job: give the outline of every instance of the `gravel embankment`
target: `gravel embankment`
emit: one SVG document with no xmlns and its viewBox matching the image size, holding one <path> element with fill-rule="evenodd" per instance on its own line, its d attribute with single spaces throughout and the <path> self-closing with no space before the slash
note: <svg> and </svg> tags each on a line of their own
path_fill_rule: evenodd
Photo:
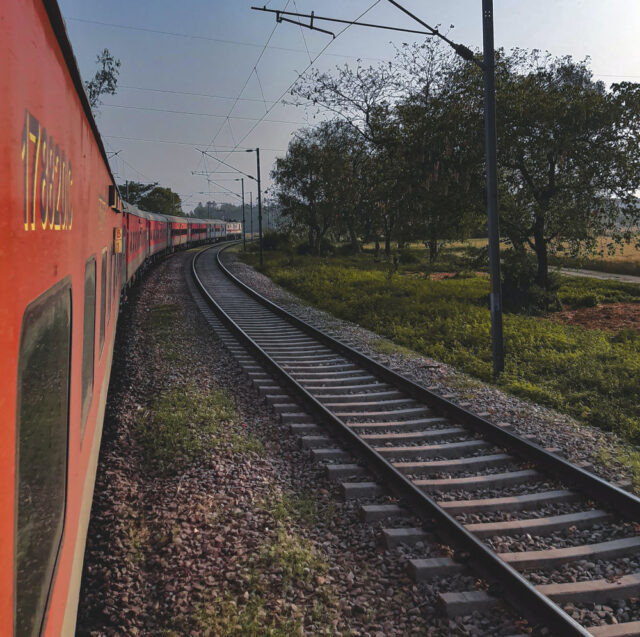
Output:
<svg viewBox="0 0 640 637">
<path fill-rule="evenodd" d="M 400 349 L 390 354 L 378 351 L 382 343 L 389 352 L 389 341 L 370 331 L 310 306 L 237 258 L 235 253 L 227 251 L 222 259 L 234 274 L 263 295 L 316 327 L 325 331 L 394 370 L 437 393 L 452 395 L 451 401 L 469 403 L 469 409 L 478 413 L 487 412 L 490 420 L 496 423 L 509 422 L 519 434 L 532 436 L 544 446 L 559 448 L 568 459 L 577 463 L 591 463 L 595 472 L 605 479 L 616 481 L 632 479 L 629 470 L 616 459 L 619 449 L 630 447 L 616 435 L 578 422 L 569 416 L 510 395 L 493 386 L 474 379 L 452 367 L 429 358 Z"/>
<path fill-rule="evenodd" d="M 86 553 L 78 620 L 77 635 L 198 635 L 341 634 L 382 636 L 416 634 L 443 635 L 505 635 L 519 632 L 503 610 L 454 622 L 443 617 L 435 607 L 437 591 L 473 588 L 475 578 L 461 575 L 418 588 L 407 578 L 402 550 L 388 551 L 381 548 L 378 529 L 359 520 L 357 503 L 337 500 L 337 489 L 282 428 L 215 337 L 190 296 L 183 278 L 190 255 L 182 252 L 158 265 L 140 282 L 120 318 L 112 378 Z M 153 469 L 137 434 L 140 418 L 160 396 L 189 388 L 202 392 L 224 390 L 234 397 L 237 415 L 214 446 L 174 475 Z M 237 266 L 250 281 L 282 302 L 282 292 L 249 269 Z M 373 338 L 357 328 L 332 323 L 334 330 L 343 329 L 354 342 L 366 344 Z M 164 339 L 151 336 L 150 317 L 164 320 Z M 433 384 L 447 371 L 440 365 L 423 377 Z M 234 442 L 244 438 L 259 441 L 248 451 Z M 426 360 L 403 361 L 399 358 L 391 362 L 419 368 Z M 322 315 L 306 308 L 303 315 L 319 320 Z M 438 546 L 424 548 L 426 554 L 438 554 Z M 186 413 L 184 427 L 193 427 Z"/>
</svg>

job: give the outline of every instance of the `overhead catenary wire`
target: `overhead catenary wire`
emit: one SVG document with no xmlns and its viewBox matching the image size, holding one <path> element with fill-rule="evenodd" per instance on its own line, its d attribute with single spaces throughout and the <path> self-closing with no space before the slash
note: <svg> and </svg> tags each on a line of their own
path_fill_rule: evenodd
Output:
<svg viewBox="0 0 640 637">
<path fill-rule="evenodd" d="M 301 25 L 300 27 L 300 31 L 305 48 L 306 51 L 310 62 L 311 62 L 312 58 L 311 54 L 309 50 L 304 32 L 304 30 Z M 298 9 L 296 1 L 297 0 L 293 0 L 293 4 L 296 11 L 297 13 Z M 266 3 L 265 8 L 269 7 Z"/>
<path fill-rule="evenodd" d="M 175 37 L 208 41 L 224 44 L 231 44 L 255 48 L 259 48 L 263 45 L 251 42 L 246 42 L 235 40 L 217 38 L 195 34 L 182 33 L 129 25 L 118 24 L 101 21 L 65 16 L 65 20 L 114 28 L 144 32 Z M 352 59 L 361 59 L 375 61 L 384 61 L 382 58 L 358 56 L 338 53 L 329 53 L 328 56 Z M 269 49 L 273 50 L 297 53 L 305 53 L 303 49 L 275 46 L 270 46 Z"/>
<path fill-rule="evenodd" d="M 137 110 L 175 114 L 219 118 L 224 119 L 223 126 L 227 123 L 227 120 L 232 119 L 251 121 L 265 121 L 271 123 L 291 124 L 300 126 L 306 122 L 299 122 L 288 120 L 284 120 L 264 119 L 264 117 L 232 116 L 219 114 L 180 110 L 155 107 L 115 104 L 103 104 L 104 107 Z"/>
<path fill-rule="evenodd" d="M 264 116 L 249 129 L 239 141 L 234 150 L 252 133 L 263 120 L 275 107 L 284 97 L 307 72 L 315 63 L 331 44 L 347 30 L 352 24 L 348 24 L 337 33 L 335 37 L 328 41 L 325 45 L 315 56 L 304 69 L 303 71 L 297 74 L 297 76 L 280 95 Z M 380 0 L 375 0 L 372 4 L 359 15 L 355 20 L 358 20 L 368 13 L 382 1 Z M 225 159 L 229 156 L 226 154 Z"/>
<path fill-rule="evenodd" d="M 191 97 L 203 97 L 215 99 L 231 100 L 232 101 L 237 98 L 234 96 L 229 96 L 189 91 L 181 91 L 177 90 L 135 86 L 118 84 L 118 89 L 123 89 L 170 94 L 190 96 Z M 264 102 L 265 100 L 261 98 L 242 97 L 237 101 L 260 102 Z"/>
<path fill-rule="evenodd" d="M 269 35 L 252 69 L 239 92 L 237 97 L 234 101 L 227 115 L 227 120 L 233 112 L 238 102 L 250 80 L 251 77 L 256 69 L 266 50 L 277 28 L 278 24 L 276 23 Z M 224 125 L 224 122 L 218 129 L 211 142 L 207 145 L 207 149 L 214 145 Z M 288 7 L 290 0 L 288 0 L 284 8 Z"/>
<path fill-rule="evenodd" d="M 128 136 L 102 135 L 102 139 L 117 139 L 121 140 L 154 143 L 171 144 L 188 146 L 192 147 L 196 146 L 201 142 L 191 142 L 175 140 L 167 140 L 155 138 L 144 138 Z M 286 148 L 265 148 L 261 147 L 261 151 L 272 152 L 286 152 Z M 221 148 L 219 152 L 230 152 L 236 147 L 230 146 L 227 148 Z"/>
</svg>

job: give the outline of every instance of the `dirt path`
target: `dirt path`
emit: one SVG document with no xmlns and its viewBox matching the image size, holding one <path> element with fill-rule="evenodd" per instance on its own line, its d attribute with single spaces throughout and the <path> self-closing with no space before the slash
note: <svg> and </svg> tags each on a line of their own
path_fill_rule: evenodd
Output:
<svg viewBox="0 0 640 637">
<path fill-rule="evenodd" d="M 603 280 L 610 280 L 640 284 L 640 276 L 611 273 L 584 269 L 564 268 L 552 268 L 552 270 L 557 271 L 566 276 L 574 276 L 592 278 Z"/>
</svg>

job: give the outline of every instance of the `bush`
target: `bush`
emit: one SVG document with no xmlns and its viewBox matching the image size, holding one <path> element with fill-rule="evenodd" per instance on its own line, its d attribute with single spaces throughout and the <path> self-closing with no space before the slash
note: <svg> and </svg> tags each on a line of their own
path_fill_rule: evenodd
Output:
<svg viewBox="0 0 640 637">
<path fill-rule="evenodd" d="M 333 254 L 333 245 L 327 238 L 323 237 L 320 241 L 319 251 L 321 256 L 327 256 Z M 313 250 L 311 245 L 307 242 L 303 242 L 297 246 L 296 251 L 297 255 L 313 255 Z"/>
<path fill-rule="evenodd" d="M 408 265 L 417 264 L 421 262 L 419 258 L 411 249 L 407 248 L 403 248 L 398 251 L 398 259 L 400 264 L 404 265 Z"/>
<path fill-rule="evenodd" d="M 268 231 L 263 234 L 263 250 L 268 251 L 283 250 L 287 250 L 291 242 L 290 233 L 283 231 Z"/>
<path fill-rule="evenodd" d="M 523 312 L 533 314 L 541 314 L 553 309 L 560 309 L 560 302 L 558 296 L 559 282 L 554 274 L 549 273 L 549 288 L 545 289 L 536 284 L 537 263 L 532 255 L 514 250 L 509 250 L 504 253 L 502 269 L 502 284 L 503 302 L 505 309 L 514 312 Z"/>
</svg>

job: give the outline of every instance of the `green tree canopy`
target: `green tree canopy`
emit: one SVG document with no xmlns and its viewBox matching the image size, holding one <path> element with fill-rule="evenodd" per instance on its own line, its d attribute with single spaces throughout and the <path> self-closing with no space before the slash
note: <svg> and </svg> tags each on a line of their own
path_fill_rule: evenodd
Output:
<svg viewBox="0 0 640 637">
<path fill-rule="evenodd" d="M 183 216 L 181 199 L 180 196 L 169 188 L 160 186 L 156 182 L 147 184 L 140 182 L 129 181 L 125 184 L 120 184 L 119 188 L 123 197 L 127 202 L 137 206 L 141 209 L 149 212 L 177 216 Z"/>
</svg>

